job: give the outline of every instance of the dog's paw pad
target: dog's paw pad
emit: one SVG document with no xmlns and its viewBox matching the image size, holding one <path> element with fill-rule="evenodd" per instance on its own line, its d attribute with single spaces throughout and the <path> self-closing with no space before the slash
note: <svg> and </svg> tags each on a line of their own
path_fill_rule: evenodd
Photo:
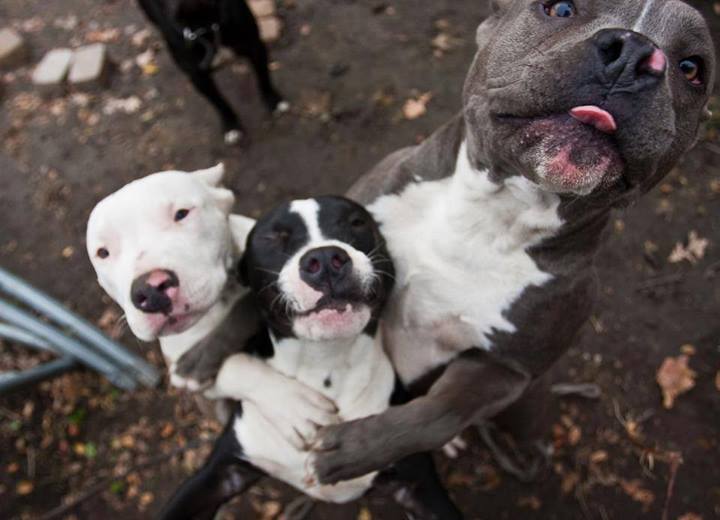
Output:
<svg viewBox="0 0 720 520">
<path fill-rule="evenodd" d="M 235 145 L 239 143 L 243 137 L 243 133 L 239 130 L 235 129 L 229 131 L 224 134 L 224 140 L 225 144 L 230 145 Z"/>
<path fill-rule="evenodd" d="M 282 114 L 287 112 L 290 110 L 291 106 L 289 102 L 285 100 L 283 100 L 278 103 L 275 109 L 275 113 L 278 114 Z"/>
</svg>

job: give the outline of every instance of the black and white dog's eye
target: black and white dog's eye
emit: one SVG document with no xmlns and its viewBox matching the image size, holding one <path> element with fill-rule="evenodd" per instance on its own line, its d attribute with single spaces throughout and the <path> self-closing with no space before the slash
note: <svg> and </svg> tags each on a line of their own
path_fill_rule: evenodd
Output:
<svg viewBox="0 0 720 520">
<path fill-rule="evenodd" d="M 354 217 L 350 222 L 351 226 L 356 229 L 360 229 L 366 227 L 367 223 L 366 219 L 365 219 L 361 217 Z"/>
<path fill-rule="evenodd" d="M 544 10 L 547 15 L 552 17 L 567 18 L 577 15 L 577 10 L 573 1 L 561 0 L 554 2 L 546 3 L 544 6 Z"/>
<path fill-rule="evenodd" d="M 181 210 L 177 210 L 174 216 L 174 222 L 178 222 L 184 219 L 189 215 L 190 211 L 189 209 L 179 209 Z"/>
<path fill-rule="evenodd" d="M 703 72 L 703 60 L 698 57 L 691 57 L 685 59 L 680 62 L 679 67 L 686 79 L 692 84 L 697 85 L 701 85 L 704 83 Z"/>
<path fill-rule="evenodd" d="M 264 238 L 269 241 L 274 242 L 285 242 L 289 239 L 290 235 L 289 231 L 285 230 L 274 230 L 274 231 L 265 236 Z"/>
<path fill-rule="evenodd" d="M 107 248 L 103 247 L 100 247 L 96 252 L 97 257 L 101 259 L 105 259 L 110 256 L 108 255 L 110 254 Z"/>
</svg>

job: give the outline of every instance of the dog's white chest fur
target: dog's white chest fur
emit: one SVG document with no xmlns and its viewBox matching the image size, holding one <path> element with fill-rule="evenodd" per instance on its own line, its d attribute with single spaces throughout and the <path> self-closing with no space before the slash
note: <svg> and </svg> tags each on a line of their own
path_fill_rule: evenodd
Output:
<svg viewBox="0 0 720 520">
<path fill-rule="evenodd" d="M 400 194 L 381 197 L 368 208 L 380 224 L 396 268 L 396 284 L 385 315 L 384 340 L 396 370 L 404 383 L 411 383 L 432 369 L 449 361 L 462 351 L 474 347 L 489 349 L 493 347 L 489 338 L 493 330 L 513 332 L 516 327 L 503 315 L 529 286 L 544 284 L 552 277 L 541 271 L 526 250 L 552 234 L 563 224 L 557 213 L 560 198 L 537 189 L 529 180 L 515 177 L 500 186 L 488 180 L 488 174 L 471 168 L 464 142 L 460 149 L 454 176 L 441 180 L 411 184 Z"/>
<path fill-rule="evenodd" d="M 339 416 L 343 421 L 356 419 L 379 413 L 387 409 L 394 386 L 395 374 L 379 340 L 363 334 L 347 341 L 317 343 L 293 339 L 286 339 L 274 343 L 275 355 L 267 362 L 276 370 L 296 379 L 322 393 L 334 401 L 339 409 Z M 306 481 L 310 469 L 309 452 L 299 451 L 286 441 L 263 416 L 254 404 L 243 402 L 243 415 L 235 421 L 235 431 L 247 459 L 259 468 L 320 500 L 341 503 L 356 499 L 366 492 L 372 484 L 375 473 L 331 486 L 314 485 Z M 272 392 L 273 388 L 264 388 L 257 391 Z"/>
</svg>

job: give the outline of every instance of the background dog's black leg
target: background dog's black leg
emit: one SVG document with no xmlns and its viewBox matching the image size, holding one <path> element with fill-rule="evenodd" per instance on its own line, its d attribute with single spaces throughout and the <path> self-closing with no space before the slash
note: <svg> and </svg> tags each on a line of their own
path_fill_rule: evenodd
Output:
<svg viewBox="0 0 720 520">
<path fill-rule="evenodd" d="M 219 90 L 213 78 L 210 70 L 202 70 L 196 63 L 185 60 L 178 56 L 174 55 L 177 64 L 189 77 L 192 83 L 195 87 L 215 108 L 220 116 L 222 122 L 225 142 L 228 144 L 237 144 L 244 138 L 244 130 L 240 121 L 236 114 Z"/>
<path fill-rule="evenodd" d="M 432 456 L 428 453 L 420 453 L 408 457 L 400 461 L 391 469 L 381 474 L 376 481 L 377 485 L 392 493 L 393 497 L 407 512 L 411 518 L 421 520 L 463 520 L 463 514 L 453 502 L 438 476 Z"/>
<path fill-rule="evenodd" d="M 232 428 L 228 426 L 216 443 L 213 451 L 203 467 L 195 474 L 183 483 L 164 507 L 157 518 L 164 520 L 211 520 L 221 506 L 256 483 L 264 474 L 261 470 L 239 458 L 241 451 Z"/>
<path fill-rule="evenodd" d="M 257 23 L 245 1 L 237 2 L 225 2 L 224 7 L 225 11 L 223 19 L 228 21 L 221 25 L 221 35 L 223 44 L 233 49 L 236 54 L 247 58 L 255 71 L 258 87 L 263 98 L 264 103 L 270 112 L 283 112 L 290 108 L 288 104 L 274 87 L 271 78 L 268 64 L 269 60 L 267 49 L 261 38 Z"/>
</svg>

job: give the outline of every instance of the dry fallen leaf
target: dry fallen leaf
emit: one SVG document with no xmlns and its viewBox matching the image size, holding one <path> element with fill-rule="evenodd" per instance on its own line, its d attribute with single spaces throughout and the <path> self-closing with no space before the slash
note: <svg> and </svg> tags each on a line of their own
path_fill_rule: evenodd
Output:
<svg viewBox="0 0 720 520">
<path fill-rule="evenodd" d="M 676 358 L 666 358 L 657 373 L 656 380 L 662 391 L 663 397 L 663 406 L 667 409 L 671 409 L 677 397 L 693 388 L 695 385 L 696 372 L 688 367 L 689 356 L 685 355 L 681 355 Z"/>
<path fill-rule="evenodd" d="M 16 490 L 17 494 L 23 496 L 30 494 L 33 491 L 34 487 L 33 483 L 25 480 L 23 480 L 17 483 Z"/>
<path fill-rule="evenodd" d="M 716 375 L 715 380 L 715 385 L 718 391 L 720 391 L 720 370 L 719 370 Z"/>
<path fill-rule="evenodd" d="M 636 479 L 631 481 L 624 480 L 620 480 L 620 485 L 625 493 L 633 499 L 643 505 L 643 510 L 647 510 L 652 504 L 655 498 L 654 494 L 649 490 L 642 488 L 642 481 Z"/>
<path fill-rule="evenodd" d="M 696 231 L 691 231 L 688 236 L 687 246 L 681 243 L 676 244 L 668 259 L 669 263 L 678 263 L 686 260 L 693 264 L 695 264 L 704 258 L 706 250 L 709 244 L 709 240 L 700 237 Z"/>
<path fill-rule="evenodd" d="M 365 507 L 362 507 L 358 513 L 357 518 L 357 520 L 372 520 L 372 515 L 370 511 Z"/>
<path fill-rule="evenodd" d="M 679 517 L 678 516 L 678 520 L 703 520 L 702 516 L 699 515 L 695 513 L 690 512 L 683 515 Z"/>
<path fill-rule="evenodd" d="M 427 104 L 432 98 L 432 93 L 428 92 L 414 99 L 412 98 L 406 101 L 403 107 L 403 114 L 406 120 L 413 120 L 423 116 L 427 111 Z"/>
<path fill-rule="evenodd" d="M 561 488 L 563 495 L 567 495 L 574 491 L 576 487 L 580 481 L 580 475 L 576 472 L 569 472 L 563 476 L 561 484 Z"/>
</svg>

